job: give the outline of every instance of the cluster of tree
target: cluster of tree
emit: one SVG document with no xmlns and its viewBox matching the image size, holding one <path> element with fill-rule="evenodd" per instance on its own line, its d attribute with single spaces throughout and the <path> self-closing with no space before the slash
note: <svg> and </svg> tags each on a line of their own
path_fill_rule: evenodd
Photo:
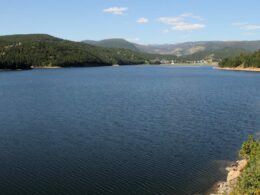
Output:
<svg viewBox="0 0 260 195">
<path fill-rule="evenodd" d="M 148 63 L 154 56 L 149 54 L 145 54 L 125 49 L 110 48 L 106 48 L 94 46 L 84 43 L 70 41 L 57 38 L 48 35 L 36 34 L 34 35 L 23 35 L 1 36 L 0 39 L 0 69 L 29 69 L 34 66 L 40 67 L 43 66 L 58 66 L 63 67 L 82 66 L 93 66 L 119 64 L 141 64 Z"/>
<path fill-rule="evenodd" d="M 260 68 L 260 49 L 259 51 L 249 54 L 240 54 L 239 56 L 227 58 L 223 59 L 219 64 L 220 67 L 236 67 L 241 66 L 245 68 L 250 67 Z"/>
<path fill-rule="evenodd" d="M 240 151 L 240 155 L 244 158 L 247 159 L 248 163 L 246 167 L 241 175 L 238 180 L 238 182 L 232 194 L 235 195 L 237 194 L 254 195 L 260 194 L 260 142 L 255 139 L 251 136 L 250 136 L 247 142 L 244 143 Z"/>
</svg>

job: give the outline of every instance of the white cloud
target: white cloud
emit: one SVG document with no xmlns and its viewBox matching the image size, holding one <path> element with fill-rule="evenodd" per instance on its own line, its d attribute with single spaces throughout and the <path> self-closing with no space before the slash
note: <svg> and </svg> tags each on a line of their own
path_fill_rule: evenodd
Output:
<svg viewBox="0 0 260 195">
<path fill-rule="evenodd" d="M 129 9 L 126 7 L 109 7 L 111 8 L 107 8 L 103 10 L 103 12 L 110 13 L 116 15 L 122 15 Z"/>
<path fill-rule="evenodd" d="M 190 13 L 185 13 L 178 16 L 170 17 L 161 17 L 157 20 L 160 22 L 164 24 L 172 27 L 171 29 L 175 31 L 188 31 L 197 30 L 205 28 L 205 24 L 195 23 L 186 22 L 186 20 L 202 20 L 204 19 L 199 16 L 196 16 Z"/>
<path fill-rule="evenodd" d="M 188 31 L 197 30 L 205 28 L 205 25 L 203 24 L 192 24 L 184 23 L 180 22 L 182 23 L 178 23 L 171 29 L 181 31 Z"/>
<path fill-rule="evenodd" d="M 160 22 L 167 25 L 174 25 L 180 21 L 180 18 L 176 17 L 161 17 L 157 20 Z"/>
<path fill-rule="evenodd" d="M 260 25 L 246 23 L 238 22 L 239 23 L 235 23 L 231 24 L 234 26 L 238 26 L 240 29 L 252 31 L 256 30 L 260 30 Z"/>
<path fill-rule="evenodd" d="M 140 38 L 134 37 L 136 38 L 126 38 L 127 41 L 136 43 L 140 42 Z"/>
<path fill-rule="evenodd" d="M 142 17 L 143 18 L 139 18 L 136 22 L 142 24 L 148 23 L 149 21 L 149 19 Z"/>
</svg>

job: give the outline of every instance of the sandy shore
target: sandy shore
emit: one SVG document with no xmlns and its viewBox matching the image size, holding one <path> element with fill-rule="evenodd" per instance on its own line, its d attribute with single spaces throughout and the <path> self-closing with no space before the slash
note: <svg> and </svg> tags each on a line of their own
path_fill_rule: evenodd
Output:
<svg viewBox="0 0 260 195">
<path fill-rule="evenodd" d="M 252 68 L 254 67 L 246 68 L 241 67 L 231 68 L 225 68 L 217 67 L 214 69 L 222 70 L 226 70 L 237 71 L 241 71 L 256 72 L 260 72 L 260 68 Z"/>
<path fill-rule="evenodd" d="M 247 165 L 247 161 L 244 159 L 242 160 L 235 161 L 237 162 L 231 165 L 231 166 L 226 168 L 226 169 L 228 172 L 227 178 L 226 181 L 221 181 L 214 185 L 212 192 L 211 191 L 210 195 L 221 195 L 225 194 L 227 195 L 231 193 L 237 181 L 238 177 L 239 177 L 246 166 Z"/>
<path fill-rule="evenodd" d="M 53 69 L 62 68 L 60 66 L 31 66 L 32 69 Z"/>
</svg>

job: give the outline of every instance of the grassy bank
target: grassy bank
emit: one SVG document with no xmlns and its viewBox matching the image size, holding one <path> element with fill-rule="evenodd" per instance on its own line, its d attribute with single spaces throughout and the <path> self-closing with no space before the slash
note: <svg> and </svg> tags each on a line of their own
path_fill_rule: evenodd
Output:
<svg viewBox="0 0 260 195">
<path fill-rule="evenodd" d="M 251 135 L 248 140 L 243 145 L 240 151 L 240 155 L 248 161 L 247 165 L 238 179 L 238 180 L 231 194 L 234 195 L 244 194 L 245 195 L 259 195 L 260 193 L 260 143 L 257 139 L 256 141 Z"/>
</svg>

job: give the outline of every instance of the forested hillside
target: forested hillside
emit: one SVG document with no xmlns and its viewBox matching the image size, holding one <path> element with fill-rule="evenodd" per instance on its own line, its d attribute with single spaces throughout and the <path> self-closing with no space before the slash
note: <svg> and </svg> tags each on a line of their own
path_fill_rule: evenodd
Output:
<svg viewBox="0 0 260 195">
<path fill-rule="evenodd" d="M 98 47 L 82 43 L 65 40 L 42 34 L 36 34 L 32 35 L 22 35 L 0 36 L 0 69 L 28 69 L 34 66 L 40 67 L 43 66 L 58 66 L 62 67 L 79 66 L 97 66 L 101 65 L 124 64 L 141 64 L 145 63 L 147 59 L 151 57 L 151 56 L 124 49 L 113 49 Z"/>
<path fill-rule="evenodd" d="M 229 67 L 233 68 L 241 66 L 241 67 L 245 68 L 252 67 L 256 68 L 260 68 L 260 49 L 259 51 L 249 54 L 240 54 L 239 56 L 227 58 L 223 59 L 219 64 L 220 67 Z"/>
<path fill-rule="evenodd" d="M 229 43 L 232 47 L 221 48 L 219 42 L 211 42 L 211 49 L 204 50 L 203 48 L 199 51 L 197 47 L 196 53 L 189 55 L 177 57 L 173 55 L 150 54 L 139 52 L 135 47 L 135 45 L 120 39 L 113 39 L 100 42 L 108 47 L 103 47 L 88 44 L 83 42 L 77 42 L 60 39 L 49 35 L 39 34 L 33 34 L 29 35 L 20 35 L 0 36 L 0 69 L 29 69 L 32 67 L 50 67 L 54 66 L 67 67 L 72 67 L 79 66 L 83 67 L 92 66 L 100 66 L 116 64 L 142 64 L 147 63 L 156 64 L 173 61 L 178 62 L 185 62 L 205 60 L 209 59 L 215 61 L 223 60 L 219 63 L 221 67 L 235 67 L 239 66 L 248 67 L 260 67 L 260 51 L 251 54 L 249 50 L 255 49 L 258 47 L 257 42 L 241 42 Z M 218 50 L 214 50 L 216 45 L 219 45 Z M 109 48 L 109 45 L 115 48 Z"/>
</svg>

